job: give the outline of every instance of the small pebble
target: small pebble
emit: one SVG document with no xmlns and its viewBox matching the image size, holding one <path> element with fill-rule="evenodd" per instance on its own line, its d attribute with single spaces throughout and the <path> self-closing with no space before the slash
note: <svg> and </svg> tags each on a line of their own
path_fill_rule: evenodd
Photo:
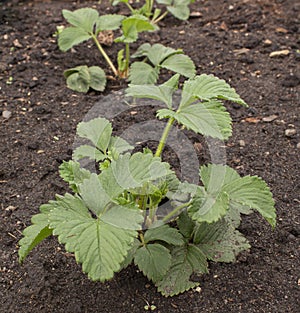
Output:
<svg viewBox="0 0 300 313">
<path fill-rule="evenodd" d="M 297 149 L 300 149 L 300 142 L 298 144 L 297 142 L 297 146 L 296 144 Z"/>
<path fill-rule="evenodd" d="M 296 129 L 286 129 L 285 132 L 285 136 L 290 137 L 291 137 L 296 134 Z"/>
<path fill-rule="evenodd" d="M 2 113 L 3 118 L 8 119 L 11 117 L 12 113 L 11 111 L 6 110 L 5 109 Z"/>
<path fill-rule="evenodd" d="M 246 145 L 244 140 L 239 140 L 239 143 L 240 147 L 245 147 L 245 145 Z"/>
</svg>

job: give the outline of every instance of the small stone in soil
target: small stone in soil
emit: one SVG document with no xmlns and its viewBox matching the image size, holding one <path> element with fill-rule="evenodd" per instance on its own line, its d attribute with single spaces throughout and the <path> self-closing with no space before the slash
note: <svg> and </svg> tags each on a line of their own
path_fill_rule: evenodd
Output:
<svg viewBox="0 0 300 313">
<path fill-rule="evenodd" d="M 11 117 L 12 113 L 11 111 L 6 110 L 5 109 L 2 113 L 3 118 L 8 119 Z"/>
<path fill-rule="evenodd" d="M 246 145 L 244 140 L 239 140 L 239 143 L 240 147 L 245 147 L 245 145 Z"/>
<path fill-rule="evenodd" d="M 285 136 L 290 137 L 291 137 L 296 134 L 296 129 L 286 129 L 285 132 Z"/>
<path fill-rule="evenodd" d="M 276 115 L 272 115 L 265 117 L 261 120 L 264 122 L 271 122 L 278 118 L 278 116 Z"/>
</svg>

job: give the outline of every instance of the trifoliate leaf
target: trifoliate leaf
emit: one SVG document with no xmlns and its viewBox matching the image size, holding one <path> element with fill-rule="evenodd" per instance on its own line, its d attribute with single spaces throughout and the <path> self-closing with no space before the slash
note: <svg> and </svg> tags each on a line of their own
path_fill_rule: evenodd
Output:
<svg viewBox="0 0 300 313">
<path fill-rule="evenodd" d="M 195 99 L 207 100 L 216 99 L 229 100 L 245 106 L 247 105 L 240 97 L 232 87 L 224 81 L 212 75 L 203 74 L 185 82 L 183 87 L 182 98 L 180 103 L 179 108 L 182 108 L 188 106 L 195 101 Z"/>
<path fill-rule="evenodd" d="M 166 59 L 161 63 L 161 67 L 165 68 L 172 71 L 180 74 L 186 77 L 192 77 L 194 76 L 196 72 L 194 62 L 187 55 L 179 54 L 174 54 L 176 55 L 172 55 Z"/>
<path fill-rule="evenodd" d="M 171 255 L 169 250 L 165 247 L 159 244 L 155 243 L 156 244 L 148 244 L 138 249 L 134 257 L 134 262 L 139 268 L 148 278 L 154 282 L 157 282 L 162 279 L 170 267 L 171 263 Z"/>
<path fill-rule="evenodd" d="M 207 273 L 207 267 L 208 265 L 205 256 L 199 248 L 192 244 L 187 245 L 182 247 L 175 247 L 172 251 L 172 263 L 170 268 L 162 280 L 156 283 L 159 292 L 160 292 L 165 296 L 173 296 L 195 287 L 199 285 L 199 283 L 191 281 L 190 278 L 193 272 L 198 273 Z"/>
<path fill-rule="evenodd" d="M 198 224 L 195 229 L 194 238 L 194 242 L 201 250 L 205 255 L 209 259 L 216 262 L 233 262 L 236 260 L 236 256 L 242 251 L 246 250 L 250 248 L 250 246 L 246 238 L 231 225 L 227 223 L 224 219 L 212 224 L 204 223 Z"/>
<path fill-rule="evenodd" d="M 107 149 L 111 139 L 112 129 L 112 127 L 109 121 L 104 118 L 96 118 L 86 122 L 82 122 L 78 124 L 77 129 L 77 135 L 83 138 L 89 139 L 94 145 L 96 147 L 102 151 L 102 152 L 106 152 Z"/>
<path fill-rule="evenodd" d="M 137 85 L 131 84 L 126 90 L 126 95 L 138 98 L 147 98 L 154 99 L 160 101 L 161 101 L 166 104 L 169 108 L 172 108 L 172 96 L 174 92 L 177 88 L 179 79 L 179 75 L 177 74 L 173 76 L 168 80 L 168 81 L 163 84 L 158 86 L 152 85 L 141 85 Z M 146 63 L 141 63 L 144 64 Z"/>
<path fill-rule="evenodd" d="M 62 13 L 64 17 L 70 24 L 83 30 L 87 32 L 88 33 L 93 33 L 94 27 L 98 19 L 99 14 L 98 14 L 97 10 L 90 8 L 82 8 L 71 12 L 73 11 L 66 10 L 62 10 Z"/>
<path fill-rule="evenodd" d="M 231 119 L 229 114 L 222 105 L 221 103 L 215 100 L 211 100 L 206 102 L 201 102 L 184 107 L 181 108 L 173 117 L 181 124 L 192 130 L 197 133 L 201 134 L 205 136 L 209 136 L 214 138 L 225 139 L 229 138 L 232 132 L 231 123 Z"/>
<path fill-rule="evenodd" d="M 110 220 L 108 213 L 116 208 L 116 206 L 112 206 L 96 219 L 90 215 L 89 210 L 81 199 L 67 194 L 63 197 L 59 197 L 57 200 L 56 208 L 49 213 L 50 227 L 53 228 L 53 234 L 58 236 L 59 241 L 65 245 L 67 251 L 74 252 L 77 262 L 82 263 L 82 270 L 87 273 L 90 279 L 104 281 L 113 277 L 114 273 L 119 270 L 122 262 L 130 249 L 137 234 L 136 230 L 122 229 L 121 222 L 117 222 L 118 226 L 113 225 L 105 221 L 106 219 Z M 132 225 L 136 225 L 140 226 L 143 220 L 141 213 L 136 210 L 129 209 L 125 212 L 118 211 L 119 217 L 118 221 L 122 221 L 124 213 L 126 220 L 132 219 Z M 115 216 L 115 213 L 109 213 Z M 132 216 L 129 219 L 128 214 Z"/>
<path fill-rule="evenodd" d="M 59 173 L 63 180 L 67 182 L 70 186 L 70 187 L 74 192 L 78 193 L 78 187 L 83 181 L 85 179 L 89 178 L 91 174 L 87 169 L 81 168 L 79 163 L 71 160 L 67 162 L 63 161 L 63 162 L 59 167 Z"/>
<path fill-rule="evenodd" d="M 84 30 L 77 27 L 69 27 L 64 29 L 59 33 L 58 38 L 58 43 L 59 49 L 64 52 L 65 52 L 70 49 L 74 46 L 85 41 L 90 39 L 91 35 Z"/>
<path fill-rule="evenodd" d="M 25 259 L 29 252 L 33 250 L 35 246 L 36 246 L 43 240 L 51 235 L 52 235 L 52 229 L 49 228 L 48 214 L 52 208 L 51 206 L 47 205 L 42 205 L 41 208 L 41 213 L 34 215 L 31 220 L 32 225 L 26 228 L 23 232 L 23 238 L 19 242 L 20 247 L 18 251 L 19 259 L 20 264 Z"/>
<path fill-rule="evenodd" d="M 159 69 L 148 64 L 143 62 L 135 62 L 130 66 L 129 75 L 129 81 L 133 84 L 138 85 L 142 85 L 153 84 L 157 82 L 158 77 L 159 73 Z"/>
<path fill-rule="evenodd" d="M 112 14 L 108 14 L 106 15 L 102 15 L 97 19 L 96 28 L 96 33 L 97 33 L 104 30 L 114 30 L 118 29 L 121 25 L 122 20 L 126 17 L 122 15 Z"/>
<path fill-rule="evenodd" d="M 181 234 L 179 233 L 177 229 L 173 228 L 166 224 L 159 227 L 151 228 L 146 231 L 144 235 L 144 239 L 146 243 L 148 243 L 152 241 L 162 241 L 172 245 L 175 245 L 180 246 L 184 244 L 183 238 Z"/>
</svg>

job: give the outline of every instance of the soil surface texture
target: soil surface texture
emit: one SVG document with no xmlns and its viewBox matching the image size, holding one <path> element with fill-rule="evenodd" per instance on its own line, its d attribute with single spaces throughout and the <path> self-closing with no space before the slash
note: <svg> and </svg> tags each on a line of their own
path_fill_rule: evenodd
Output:
<svg viewBox="0 0 300 313">
<path fill-rule="evenodd" d="M 91 91 L 83 95 L 66 88 L 63 70 L 80 65 L 99 65 L 112 74 L 92 43 L 78 45 L 71 51 L 64 53 L 59 50 L 54 35 L 57 26 L 66 24 L 61 14 L 62 9 L 73 10 L 88 6 L 98 9 L 100 13 L 128 13 L 126 6 L 112 7 L 108 1 L 11 1 L 0 2 L 0 313 L 7 313 L 121 313 L 139 313 L 147 311 L 144 306 L 148 304 L 157 306 L 153 312 L 167 313 L 176 312 L 209 313 L 239 312 L 252 313 L 300 313 L 300 172 L 299 168 L 300 144 L 300 50 L 300 3 L 296 0 L 198 0 L 191 6 L 192 15 L 188 21 L 180 21 L 169 15 L 161 22 L 159 31 L 142 35 L 139 41 L 131 47 L 133 51 L 143 42 L 160 43 L 175 48 L 182 48 L 193 60 L 197 67 L 197 73 L 213 74 L 229 82 L 250 106 L 245 108 L 227 103 L 233 119 L 233 135 L 225 144 L 226 162 L 242 175 L 259 175 L 269 184 L 274 196 L 278 215 L 277 226 L 274 230 L 256 214 L 244 217 L 240 229 L 252 245 L 250 251 L 241 254 L 234 264 L 210 263 L 210 273 L 199 277 L 201 288 L 170 298 L 164 298 L 148 280 L 133 265 L 117 274 L 113 280 L 103 283 L 90 281 L 75 261 L 73 255 L 66 253 L 55 237 L 46 240 L 29 255 L 22 266 L 18 262 L 18 242 L 25 227 L 29 225 L 31 216 L 37 213 L 40 205 L 69 190 L 58 174 L 58 165 L 71 158 L 76 126 L 96 103 L 126 86 L 126 82 L 109 79 L 105 93 Z M 114 118 L 113 123 L 117 133 L 135 123 L 155 118 L 155 109 L 129 110 Z M 210 155 L 202 136 L 190 136 L 189 140 L 195 146 L 201 163 L 210 162 Z M 170 148 L 164 152 L 164 159 L 170 161 L 175 169 L 179 166 L 175 151 Z M 122 46 L 114 43 L 107 51 L 112 58 Z M 161 82 L 170 76 L 165 72 L 161 77 Z"/>
</svg>

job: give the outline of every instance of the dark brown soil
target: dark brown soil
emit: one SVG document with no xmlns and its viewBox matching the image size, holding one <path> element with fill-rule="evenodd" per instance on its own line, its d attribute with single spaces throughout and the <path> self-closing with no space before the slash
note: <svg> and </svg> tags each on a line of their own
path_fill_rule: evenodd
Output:
<svg viewBox="0 0 300 313">
<path fill-rule="evenodd" d="M 63 193 L 68 189 L 58 175 L 58 167 L 62 160 L 70 159 L 76 125 L 103 95 L 92 91 L 86 95 L 73 92 L 66 88 L 62 73 L 64 69 L 82 64 L 106 66 L 94 48 L 82 45 L 76 47 L 76 52 L 63 53 L 58 50 L 56 40 L 52 35 L 58 26 L 64 23 L 60 10 L 92 6 L 103 12 L 117 12 L 107 2 L 89 1 L 2 1 L 0 7 L 0 105 L 4 117 L 0 117 L 1 158 L 0 177 L 1 191 L 0 250 L 0 313 L 20 312 L 33 313 L 128 312 L 137 313 L 145 311 L 144 306 L 149 302 L 157 307 L 155 312 L 195 312 L 300 313 L 300 173 L 299 169 L 300 135 L 300 71 L 299 67 L 300 55 L 300 3 L 296 0 L 208 0 L 199 0 L 192 7 L 192 11 L 202 13 L 186 22 L 179 21 L 169 16 L 162 21 L 160 31 L 143 37 L 140 43 L 146 40 L 183 49 L 195 62 L 198 73 L 212 73 L 230 82 L 251 107 L 247 109 L 228 105 L 233 118 L 233 136 L 226 144 L 227 163 L 237 169 L 241 175 L 256 174 L 264 178 L 273 190 L 278 216 L 278 226 L 273 232 L 264 220 L 255 215 L 244 218 L 241 229 L 252 245 L 250 252 L 242 254 L 236 264 L 211 264 L 211 272 L 201 278 L 201 292 L 191 291 L 173 298 L 163 298 L 135 267 L 122 271 L 111 281 L 103 284 L 89 281 L 71 255 L 58 245 L 56 238 L 48 239 L 30 254 L 21 267 L 18 263 L 17 249 L 22 230 L 30 224 L 30 217 L 38 211 L 39 205 L 53 198 L 56 193 Z M 127 85 L 123 82 L 109 80 L 106 95 Z M 115 126 L 121 128 L 132 120 L 129 114 L 123 121 L 119 119 Z M 271 58 L 270 52 L 288 50 L 290 54 Z M 138 115 L 142 121 L 153 117 L 153 110 Z M 109 47 L 109 54 L 113 56 L 120 46 Z M 267 122 L 262 119 L 276 114 L 274 121 Z M 286 137 L 286 129 L 293 129 L 295 134 Z M 199 151 L 203 161 L 208 161 L 205 152 Z M 202 138 L 192 138 L 196 144 Z M 8 118 L 6 111 L 13 114 Z"/>
</svg>

